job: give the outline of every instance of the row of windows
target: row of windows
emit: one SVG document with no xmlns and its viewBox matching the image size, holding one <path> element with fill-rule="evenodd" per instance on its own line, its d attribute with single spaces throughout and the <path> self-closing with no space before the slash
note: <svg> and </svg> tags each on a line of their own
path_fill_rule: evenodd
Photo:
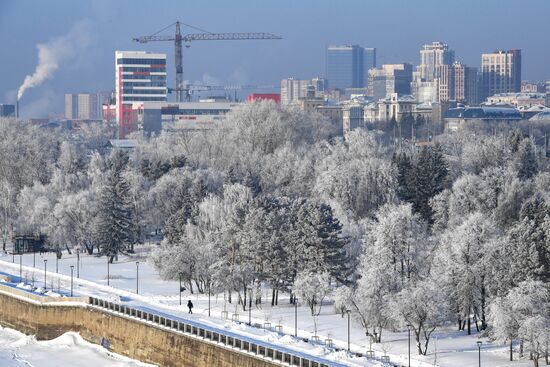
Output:
<svg viewBox="0 0 550 367">
<path fill-rule="evenodd" d="M 160 90 L 140 89 L 123 89 L 122 92 L 123 96 L 125 94 L 142 94 L 146 95 L 153 94 L 166 94 L 166 90 L 164 89 Z"/>
<path fill-rule="evenodd" d="M 163 75 L 122 75 L 122 79 L 131 80 L 142 80 L 161 81 L 165 81 L 167 76 Z"/>
<path fill-rule="evenodd" d="M 143 64 L 165 65 L 166 63 L 166 59 L 151 59 L 131 58 L 123 58 L 121 59 L 117 59 L 117 64 L 128 64 L 145 65 Z"/>
<path fill-rule="evenodd" d="M 147 68 L 141 67 L 122 67 L 122 71 L 125 72 L 166 72 L 166 68 L 164 67 L 156 68 L 158 67 L 145 67 Z"/>
<path fill-rule="evenodd" d="M 224 114 L 230 111 L 228 110 L 230 109 L 186 109 L 182 110 L 178 109 L 168 109 L 164 108 L 160 110 L 163 115 L 217 115 Z"/>
<path fill-rule="evenodd" d="M 156 101 L 166 101 L 166 97 L 126 97 L 122 96 L 123 102 L 137 102 Z"/>
<path fill-rule="evenodd" d="M 166 87 L 166 82 L 160 81 L 156 82 L 124 82 L 122 83 L 123 87 Z"/>
</svg>

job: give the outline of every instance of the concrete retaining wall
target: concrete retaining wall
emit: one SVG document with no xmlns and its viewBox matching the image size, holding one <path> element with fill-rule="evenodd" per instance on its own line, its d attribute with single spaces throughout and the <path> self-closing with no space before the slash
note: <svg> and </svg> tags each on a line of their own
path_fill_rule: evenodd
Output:
<svg viewBox="0 0 550 367">
<path fill-rule="evenodd" d="M 41 302 L 18 292 L 12 288 L 0 285 L 0 324 L 28 334 L 33 334 L 40 340 L 53 339 L 68 331 L 76 331 L 86 340 L 98 344 L 108 342 L 111 351 L 142 361 L 162 366 L 203 367 L 217 366 L 262 367 L 281 366 L 281 364 L 247 353 L 224 346 L 204 341 L 199 338 L 140 321 L 130 317 L 107 312 L 84 303 L 52 302 Z"/>
</svg>

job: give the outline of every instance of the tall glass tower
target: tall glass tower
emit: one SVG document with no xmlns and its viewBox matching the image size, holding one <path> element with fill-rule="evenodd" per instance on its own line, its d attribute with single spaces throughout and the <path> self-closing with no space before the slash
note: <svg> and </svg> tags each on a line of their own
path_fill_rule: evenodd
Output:
<svg viewBox="0 0 550 367">
<path fill-rule="evenodd" d="M 363 48 L 357 45 L 344 45 L 340 46 L 328 46 L 326 53 L 326 75 L 330 89 L 360 88 L 365 87 L 368 79 L 368 70 L 376 66 L 376 49 L 372 48 Z"/>
</svg>

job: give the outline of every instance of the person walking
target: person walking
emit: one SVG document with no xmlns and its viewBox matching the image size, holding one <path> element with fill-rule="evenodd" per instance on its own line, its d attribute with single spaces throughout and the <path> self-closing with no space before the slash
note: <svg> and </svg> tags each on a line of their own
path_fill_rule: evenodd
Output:
<svg viewBox="0 0 550 367">
<path fill-rule="evenodd" d="M 187 304 L 188 309 L 189 307 L 189 312 L 187 313 L 191 314 L 193 313 L 192 310 L 193 306 L 194 307 L 192 302 L 191 301 L 190 299 Z"/>
</svg>

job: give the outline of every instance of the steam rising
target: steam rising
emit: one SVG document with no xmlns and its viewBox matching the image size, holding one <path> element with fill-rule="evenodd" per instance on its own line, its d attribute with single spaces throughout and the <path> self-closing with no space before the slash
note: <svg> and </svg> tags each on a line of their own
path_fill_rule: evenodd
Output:
<svg viewBox="0 0 550 367">
<path fill-rule="evenodd" d="M 39 86 L 46 80 L 52 78 L 54 74 L 59 67 L 61 61 L 73 55 L 76 49 L 88 44 L 89 38 L 85 23 L 81 22 L 75 26 L 65 35 L 54 39 L 47 43 L 37 44 L 38 54 L 38 64 L 33 74 L 27 75 L 24 80 L 18 91 L 17 100 L 21 99 L 27 89 Z"/>
</svg>

